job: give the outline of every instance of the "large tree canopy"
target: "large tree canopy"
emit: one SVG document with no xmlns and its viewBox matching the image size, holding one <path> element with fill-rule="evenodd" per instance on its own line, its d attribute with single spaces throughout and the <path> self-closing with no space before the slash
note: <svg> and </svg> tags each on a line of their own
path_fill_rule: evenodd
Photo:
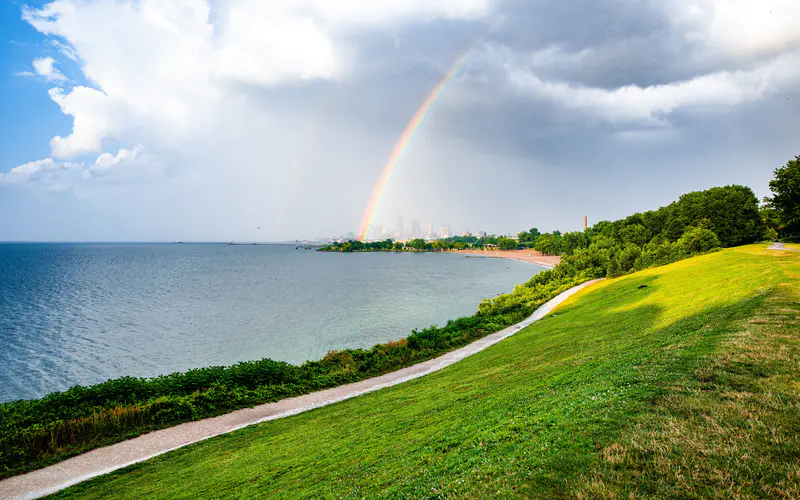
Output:
<svg viewBox="0 0 800 500">
<path fill-rule="evenodd" d="M 765 199 L 769 207 L 775 210 L 780 225 L 778 229 L 781 236 L 788 237 L 800 238 L 800 156 L 796 156 L 793 160 L 788 161 L 785 166 L 777 168 L 774 172 L 774 179 L 768 183 L 773 196 Z"/>
<path fill-rule="evenodd" d="M 682 196 L 677 203 L 676 219 L 686 221 L 686 226 L 696 226 L 704 224 L 717 235 L 723 246 L 727 247 L 745 244 L 756 241 L 762 237 L 765 228 L 760 215 L 758 199 L 749 187 L 736 185 L 721 187 L 716 187 L 703 191 L 692 192 Z"/>
</svg>

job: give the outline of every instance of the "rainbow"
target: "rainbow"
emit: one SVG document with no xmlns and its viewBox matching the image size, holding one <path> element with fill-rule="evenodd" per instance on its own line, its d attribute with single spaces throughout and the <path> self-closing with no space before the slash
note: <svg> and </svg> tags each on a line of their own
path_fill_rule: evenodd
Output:
<svg viewBox="0 0 800 500">
<path fill-rule="evenodd" d="M 455 75 L 468 58 L 473 49 L 478 44 L 479 38 L 470 48 L 460 55 L 445 75 L 430 92 L 422 104 L 417 110 L 396 143 L 383 169 L 380 177 L 375 185 L 370 199 L 363 216 L 359 234 L 362 241 L 366 240 L 368 228 L 371 226 L 387 185 L 402 153 L 421 124 L 427 113 L 440 95 L 447 84 Z"/>
</svg>

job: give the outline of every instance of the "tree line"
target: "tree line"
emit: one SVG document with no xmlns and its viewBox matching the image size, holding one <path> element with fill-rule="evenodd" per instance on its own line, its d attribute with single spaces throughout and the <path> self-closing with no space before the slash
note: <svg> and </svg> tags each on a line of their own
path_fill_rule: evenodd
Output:
<svg viewBox="0 0 800 500">
<path fill-rule="evenodd" d="M 358 240 L 352 240 L 331 243 L 320 248 L 319 251 L 328 252 L 428 252 L 473 249 L 484 249 L 488 245 L 493 245 L 502 250 L 513 250 L 519 248 L 517 241 L 511 237 L 490 235 L 485 237 L 465 236 L 457 236 L 427 241 L 421 238 L 412 239 L 404 242 L 387 239 L 382 241 L 366 242 Z"/>
<path fill-rule="evenodd" d="M 728 247 L 760 240 L 784 239 L 788 241 L 800 241 L 800 155 L 774 171 L 774 178 L 768 183 L 773 196 L 764 198 L 761 205 L 751 189 L 745 186 L 732 185 L 687 193 L 669 205 L 614 221 L 601 221 L 584 231 L 563 233 L 556 231 L 542 234 L 537 228 L 519 232 L 516 239 L 502 236 L 457 236 L 431 241 L 416 239 L 405 242 L 387 240 L 375 242 L 347 241 L 324 246 L 321 251 L 357 252 L 366 251 L 439 251 L 473 249 L 485 249 L 487 245 L 496 245 L 500 250 L 533 249 L 545 255 L 571 256 L 581 250 L 604 250 L 637 258 L 644 253 L 644 260 L 675 251 L 672 247 L 679 243 L 704 247 L 713 246 Z"/>
</svg>

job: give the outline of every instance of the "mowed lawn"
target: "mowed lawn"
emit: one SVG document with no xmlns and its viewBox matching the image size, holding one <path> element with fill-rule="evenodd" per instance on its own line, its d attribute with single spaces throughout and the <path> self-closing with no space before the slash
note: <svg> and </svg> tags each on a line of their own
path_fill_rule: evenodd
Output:
<svg viewBox="0 0 800 500">
<path fill-rule="evenodd" d="M 767 251 L 765 245 L 750 245 L 694 258 L 591 286 L 565 303 L 552 315 L 508 339 L 447 369 L 411 382 L 289 418 L 263 424 L 184 448 L 60 492 L 57 497 L 121 498 L 396 497 L 488 497 L 647 498 L 696 497 L 739 498 L 800 498 L 800 253 Z"/>
</svg>

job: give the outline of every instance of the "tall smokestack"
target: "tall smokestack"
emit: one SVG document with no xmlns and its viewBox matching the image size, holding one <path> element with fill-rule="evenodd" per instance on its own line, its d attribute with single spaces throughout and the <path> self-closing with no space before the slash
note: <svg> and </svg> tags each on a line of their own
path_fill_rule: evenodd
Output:
<svg viewBox="0 0 800 500">
<path fill-rule="evenodd" d="M 588 217 L 586 216 L 584 216 L 584 230 L 585 232 L 588 228 Z"/>
</svg>

